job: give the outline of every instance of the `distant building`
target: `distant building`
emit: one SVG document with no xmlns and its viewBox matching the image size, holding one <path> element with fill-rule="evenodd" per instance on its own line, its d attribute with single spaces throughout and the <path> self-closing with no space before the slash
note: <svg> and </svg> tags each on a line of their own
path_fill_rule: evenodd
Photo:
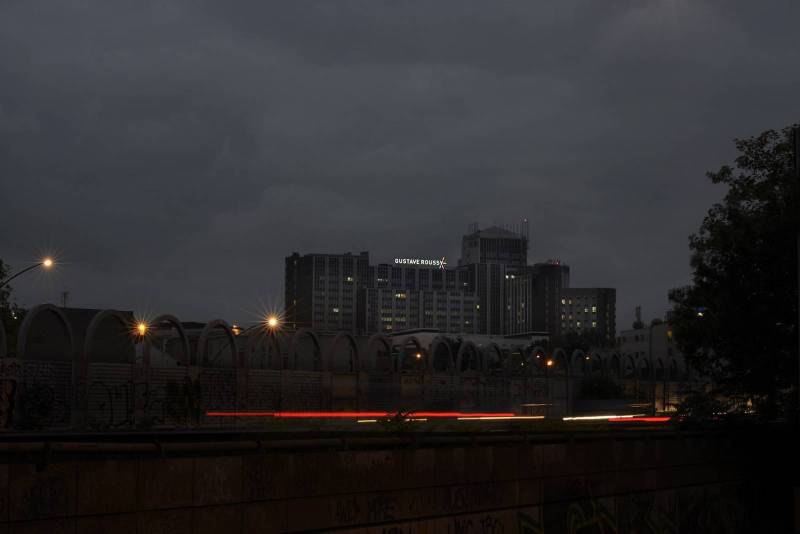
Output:
<svg viewBox="0 0 800 534">
<path fill-rule="evenodd" d="M 530 270 L 533 281 L 534 307 L 533 316 L 533 330 L 550 332 L 551 337 L 556 338 L 561 335 L 561 304 L 562 290 L 570 286 L 570 267 L 559 260 L 552 259 L 547 262 L 534 264 Z"/>
<path fill-rule="evenodd" d="M 458 266 L 474 264 L 500 264 L 512 269 L 524 270 L 527 265 L 528 243 L 528 223 L 525 219 L 518 229 L 494 226 L 481 230 L 475 225 L 470 229 L 470 233 L 462 237 L 462 251 Z"/>
<path fill-rule="evenodd" d="M 535 301 L 534 290 L 534 279 L 531 269 L 527 268 L 520 273 L 512 272 L 505 274 L 505 323 L 504 334 L 509 335 L 519 334 L 534 331 L 534 305 Z"/>
<path fill-rule="evenodd" d="M 616 290 L 612 288 L 564 288 L 561 292 L 560 308 L 561 335 L 571 332 L 582 334 L 596 335 L 604 344 L 613 345 L 616 340 Z"/>
<path fill-rule="evenodd" d="M 619 351 L 623 356 L 631 356 L 635 362 L 643 358 L 652 365 L 655 373 L 666 372 L 672 377 L 678 376 L 679 372 L 684 374 L 686 369 L 683 355 L 678 348 L 674 340 L 672 326 L 669 322 L 656 321 L 650 325 L 637 329 L 630 329 L 621 331 L 617 340 Z"/>
<path fill-rule="evenodd" d="M 496 264 L 476 264 L 462 265 L 458 269 L 466 273 L 469 283 L 475 294 L 478 326 L 478 333 L 485 335 L 503 335 L 505 331 L 505 316 L 506 312 L 505 289 L 506 275 L 508 271 L 505 265 Z"/>
<path fill-rule="evenodd" d="M 410 329 L 437 329 L 443 332 L 462 333 L 474 333 L 478 329 L 476 297 L 469 280 L 469 273 L 464 270 L 448 270 L 437 267 L 379 264 L 369 267 L 368 282 L 363 290 L 361 304 L 364 314 L 363 331 L 389 333 Z"/>
<path fill-rule="evenodd" d="M 567 332 L 596 332 L 605 342 L 613 343 L 615 336 L 615 290 L 600 288 L 570 288 L 570 268 L 558 260 L 528 266 L 528 222 L 524 220 L 519 226 L 480 229 L 474 224 L 462 239 L 462 253 L 457 266 L 448 268 L 445 259 L 397 258 L 394 262 L 370 265 L 368 251 L 357 254 L 293 254 L 286 258 L 285 320 L 291 328 L 310 327 L 319 331 L 340 331 L 360 333 L 393 333 L 414 329 L 434 329 L 442 332 L 492 336 L 521 335 L 534 332 L 556 338 Z"/>
<path fill-rule="evenodd" d="M 358 315 L 360 310 L 358 306 L 359 290 L 367 285 L 369 278 L 369 252 L 363 252 L 358 255 L 350 254 L 308 254 L 302 256 L 295 252 L 285 260 L 285 314 L 284 321 L 293 328 L 309 327 L 321 331 L 333 331 L 358 332 L 358 326 L 364 319 Z"/>
</svg>

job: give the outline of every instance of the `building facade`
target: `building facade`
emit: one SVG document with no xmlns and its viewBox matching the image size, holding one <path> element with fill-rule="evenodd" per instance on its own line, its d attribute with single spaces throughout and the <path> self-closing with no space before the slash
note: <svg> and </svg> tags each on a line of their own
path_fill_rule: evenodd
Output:
<svg viewBox="0 0 800 534">
<path fill-rule="evenodd" d="M 507 336 L 534 331 L 534 278 L 530 269 L 526 269 L 521 272 L 510 272 L 505 274 L 505 296 L 504 300 L 505 310 L 504 332 Z"/>
<path fill-rule="evenodd" d="M 517 232 L 509 228 L 494 226 L 481 230 L 475 225 L 468 234 L 462 237 L 462 251 L 458 266 L 474 264 L 500 264 L 512 269 L 526 269 L 528 250 L 527 220 L 524 220 Z"/>
<path fill-rule="evenodd" d="M 285 320 L 291 328 L 309 327 L 321 332 L 394 333 L 416 329 L 434 329 L 442 332 L 494 336 L 517 335 L 533 332 L 545 332 L 552 338 L 558 338 L 568 332 L 595 332 L 604 343 L 613 343 L 615 338 L 615 290 L 610 288 L 570 288 L 570 267 L 557 260 L 527 266 L 528 241 L 527 220 L 514 229 L 495 226 L 481 230 L 474 226 L 462 239 L 462 255 L 456 268 L 447 268 L 445 259 L 438 260 L 399 258 L 393 263 L 370 265 L 368 251 L 357 254 L 293 254 L 286 258 Z"/>
<path fill-rule="evenodd" d="M 611 346 L 616 342 L 616 290 L 612 288 L 563 288 L 561 292 L 560 306 L 561 336 L 570 333 L 587 334 L 591 337 L 596 337 L 599 343 Z"/>
<path fill-rule="evenodd" d="M 302 256 L 295 252 L 285 260 L 285 304 L 284 321 L 292 328 L 308 327 L 323 331 L 341 331 L 355 333 L 359 331 L 359 324 L 363 322 L 358 304 L 360 288 L 365 287 L 369 279 L 369 255 L 367 251 L 359 254 L 307 254 Z"/>
<path fill-rule="evenodd" d="M 631 358 L 635 361 L 646 360 L 658 377 L 659 373 L 668 373 L 672 380 L 681 373 L 687 373 L 684 357 L 674 340 L 671 322 L 655 320 L 650 325 L 640 328 L 621 331 L 617 340 L 620 354 Z"/>
<path fill-rule="evenodd" d="M 402 264 L 384 264 L 369 267 L 368 281 L 363 289 L 361 304 L 364 319 L 360 329 L 365 332 L 391 333 L 403 330 L 420 328 L 433 329 L 454 333 L 474 333 L 478 328 L 476 298 L 467 270 Z"/>
<path fill-rule="evenodd" d="M 534 297 L 533 330 L 547 331 L 552 338 L 558 338 L 561 334 L 561 305 L 562 291 L 570 286 L 570 267 L 559 260 L 552 260 L 535 264 L 530 269 L 530 276 L 532 280 Z"/>
</svg>

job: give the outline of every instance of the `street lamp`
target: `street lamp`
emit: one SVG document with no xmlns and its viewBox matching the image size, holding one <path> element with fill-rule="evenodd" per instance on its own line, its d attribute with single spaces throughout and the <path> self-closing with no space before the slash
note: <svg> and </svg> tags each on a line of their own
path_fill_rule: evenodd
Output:
<svg viewBox="0 0 800 534">
<path fill-rule="evenodd" d="M 271 315 L 267 317 L 266 322 L 267 327 L 271 330 L 274 330 L 278 328 L 280 324 L 279 318 L 275 315 Z"/>
<path fill-rule="evenodd" d="M 4 287 L 14 279 L 25 273 L 34 269 L 38 267 L 48 270 L 52 268 L 55 263 L 53 259 L 49 257 L 42 258 L 42 260 L 19 271 L 4 281 L 0 282 L 0 288 Z"/>
</svg>

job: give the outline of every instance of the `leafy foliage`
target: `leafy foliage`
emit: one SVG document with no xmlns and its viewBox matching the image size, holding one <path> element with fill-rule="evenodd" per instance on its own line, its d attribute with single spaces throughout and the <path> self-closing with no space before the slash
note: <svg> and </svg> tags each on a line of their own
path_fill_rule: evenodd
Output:
<svg viewBox="0 0 800 534">
<path fill-rule="evenodd" d="M 691 365 L 714 380 L 722 394 L 731 396 L 746 395 L 759 399 L 762 411 L 777 409 L 779 393 L 794 385 L 797 377 L 797 234 L 800 223 L 800 193 L 793 166 L 792 128 L 788 127 L 780 131 L 769 130 L 755 137 L 734 141 L 739 154 L 733 167 L 726 165 L 706 175 L 713 183 L 725 185 L 728 189 L 724 199 L 709 210 L 698 232 L 689 238 L 693 284 L 670 291 L 670 299 L 673 303 L 673 329 L 676 341 Z"/>
<path fill-rule="evenodd" d="M 8 350 L 13 353 L 16 347 L 16 334 L 19 327 L 25 314 L 25 310 L 18 307 L 11 299 L 11 294 L 12 290 L 11 286 L 5 286 L 0 289 L 0 321 L 6 330 L 8 346 Z M 10 274 L 9 266 L 0 259 L 0 282 L 7 279 Z"/>
</svg>

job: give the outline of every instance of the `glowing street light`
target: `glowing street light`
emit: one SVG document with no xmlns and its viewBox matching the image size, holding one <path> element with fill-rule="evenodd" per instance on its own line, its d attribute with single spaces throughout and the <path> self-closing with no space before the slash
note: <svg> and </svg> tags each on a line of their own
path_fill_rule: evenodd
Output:
<svg viewBox="0 0 800 534">
<path fill-rule="evenodd" d="M 422 354 L 419 352 L 418 351 L 415 355 L 416 359 L 418 359 L 418 360 L 422 358 Z"/>
<path fill-rule="evenodd" d="M 138 322 L 136 326 L 136 331 L 138 335 L 144 337 L 146 334 L 148 330 L 148 325 L 144 322 Z"/>
<path fill-rule="evenodd" d="M 38 267 L 42 267 L 43 269 L 48 270 L 53 267 L 55 263 L 53 259 L 49 257 L 45 257 L 40 261 L 21 270 L 10 277 L 4 281 L 0 282 L 0 288 L 4 287 L 14 279 L 21 275 Z"/>
<path fill-rule="evenodd" d="M 554 361 L 552 359 L 548 359 L 546 363 L 546 364 L 548 367 L 552 367 L 554 365 Z"/>
<path fill-rule="evenodd" d="M 279 318 L 275 315 L 271 315 L 267 317 L 266 323 L 269 329 L 273 330 L 277 329 L 280 323 Z"/>
</svg>

